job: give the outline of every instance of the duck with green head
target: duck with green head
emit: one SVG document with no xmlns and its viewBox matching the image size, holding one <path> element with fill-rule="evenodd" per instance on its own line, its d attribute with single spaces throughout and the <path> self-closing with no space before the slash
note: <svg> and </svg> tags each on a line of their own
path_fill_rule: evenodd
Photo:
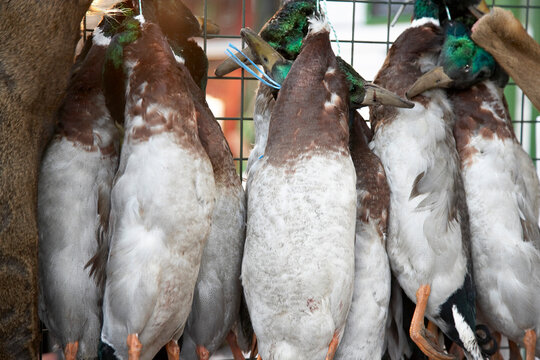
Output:
<svg viewBox="0 0 540 360">
<path fill-rule="evenodd" d="M 540 294 L 540 234 L 537 223 L 540 200 L 540 184 L 533 163 L 515 136 L 503 90 L 508 78 L 493 58 L 471 40 L 469 28 L 465 28 L 457 42 L 453 33 L 448 35 L 439 60 L 443 70 L 452 80 L 448 93 L 456 115 L 454 134 L 461 161 L 462 172 L 470 217 L 473 267 L 476 283 L 479 314 L 489 327 L 505 335 L 510 340 L 525 346 L 528 358 L 540 353 L 540 343 L 536 339 L 536 330 L 540 324 L 540 308 L 536 300 Z M 418 84 L 435 84 L 420 78 Z M 420 90 L 427 86 L 421 85 Z"/>
<path fill-rule="evenodd" d="M 463 348 L 474 359 L 484 359 L 476 337 L 475 290 L 473 282 L 468 215 L 460 169 L 460 163 L 452 131 L 454 124 L 454 115 L 446 94 L 443 90 L 432 90 L 412 99 L 416 106 L 409 110 L 385 107 L 371 107 L 370 118 L 375 133 L 371 146 L 383 163 L 390 186 L 390 207 L 387 250 L 393 273 L 406 295 L 417 304 L 410 328 L 411 338 L 427 356 L 437 359 L 452 359 L 435 342 L 423 323 L 424 316 L 435 323 L 447 336 Z M 436 60 L 442 48 L 445 37 L 439 21 L 439 14 L 446 14 L 437 0 L 416 0 L 412 25 L 399 36 L 390 49 L 385 62 L 374 82 L 402 96 L 420 75 L 436 66 Z"/>
<path fill-rule="evenodd" d="M 139 16 L 124 20 L 120 33 L 114 36 L 107 52 L 108 65 L 104 73 L 105 81 L 119 81 L 119 91 L 108 92 L 110 103 L 124 103 L 125 131 L 119 166 L 111 192 L 110 226 L 108 236 L 110 247 L 107 265 L 103 312 L 103 325 L 101 340 L 113 350 L 116 357 L 124 359 L 150 359 L 166 344 L 170 357 L 178 359 L 179 349 L 176 343 L 182 333 L 189 314 L 203 250 L 210 230 L 215 198 L 215 181 L 211 162 L 202 144 L 198 133 L 196 107 L 189 87 L 194 82 L 187 68 L 178 63 L 165 36 L 157 25 Z M 111 70 L 120 77 L 111 78 Z"/>
<path fill-rule="evenodd" d="M 349 135 L 348 120 L 348 87 L 330 45 L 329 28 L 324 19 L 313 18 L 301 51 L 289 71 L 278 94 L 269 124 L 268 141 L 264 155 L 250 171 L 248 179 L 248 222 L 242 269 L 242 280 L 245 296 L 258 342 L 259 353 L 262 359 L 296 360 L 301 359 L 333 359 L 338 344 L 343 334 L 346 318 L 351 301 L 354 272 L 354 241 L 356 212 L 355 173 L 348 146 Z"/>
</svg>

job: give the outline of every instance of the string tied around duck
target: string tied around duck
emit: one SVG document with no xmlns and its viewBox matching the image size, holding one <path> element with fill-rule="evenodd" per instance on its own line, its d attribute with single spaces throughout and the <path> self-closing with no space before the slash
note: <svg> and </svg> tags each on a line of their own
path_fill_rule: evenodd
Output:
<svg viewBox="0 0 540 360">
<path fill-rule="evenodd" d="M 327 1 L 323 0 L 323 6 L 321 6 L 321 1 L 317 0 L 317 11 L 325 17 L 327 22 L 331 29 L 334 36 L 337 47 L 338 53 L 338 57 L 339 55 L 340 57 L 341 53 L 340 43 L 338 38 L 337 33 L 328 16 Z"/>
<path fill-rule="evenodd" d="M 139 14 L 134 18 L 137 19 L 142 25 L 145 21 L 142 10 L 142 1 L 140 0 L 138 0 Z"/>
<path fill-rule="evenodd" d="M 280 89 L 281 85 L 268 76 L 265 72 L 261 69 L 245 54 L 239 49 L 235 46 L 229 43 L 229 47 L 243 55 L 263 76 L 266 79 L 264 79 L 257 74 L 251 69 L 233 53 L 230 49 L 226 49 L 226 54 L 241 67 L 257 78 L 260 81 L 266 85 L 275 89 Z"/>
</svg>

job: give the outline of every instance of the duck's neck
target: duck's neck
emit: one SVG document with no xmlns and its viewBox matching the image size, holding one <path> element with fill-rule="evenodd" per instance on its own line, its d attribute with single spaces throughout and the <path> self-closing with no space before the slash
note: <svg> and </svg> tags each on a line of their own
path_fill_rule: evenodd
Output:
<svg viewBox="0 0 540 360">
<path fill-rule="evenodd" d="M 114 150 L 110 134 L 115 133 L 115 128 L 107 110 L 104 97 L 101 88 L 101 72 L 107 47 L 93 44 L 88 52 L 73 74 L 65 99 L 59 113 L 59 119 L 57 133 L 73 142 L 78 143 L 86 148 L 92 149 L 97 146 L 105 148 L 111 147 L 110 151 Z M 100 136 L 96 143 L 95 133 Z"/>
<path fill-rule="evenodd" d="M 331 50 L 327 32 L 320 32 L 307 37 L 302 52 L 295 62 L 278 95 L 272 114 L 269 129 L 268 142 L 265 155 L 280 161 L 299 157 L 308 152 L 312 154 L 318 152 L 348 152 L 348 89 L 346 81 L 338 66 L 336 59 Z"/>
</svg>

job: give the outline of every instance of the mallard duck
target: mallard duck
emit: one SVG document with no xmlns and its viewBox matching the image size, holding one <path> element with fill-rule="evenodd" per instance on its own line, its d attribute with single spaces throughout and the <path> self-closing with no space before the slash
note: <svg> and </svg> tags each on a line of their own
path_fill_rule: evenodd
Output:
<svg viewBox="0 0 540 360">
<path fill-rule="evenodd" d="M 182 46 L 176 41 L 172 47 L 182 59 L 195 81 L 189 84 L 196 111 L 199 136 L 202 144 L 212 163 L 216 188 L 216 203 L 212 217 L 211 230 L 204 250 L 194 295 L 192 309 L 184 331 L 181 355 L 181 359 L 209 359 L 210 355 L 216 351 L 226 338 L 236 360 L 245 359 L 236 342 L 236 336 L 232 330 L 234 324 L 239 321 L 239 309 L 242 291 L 240 280 L 241 261 L 245 237 L 245 197 L 239 176 L 237 175 L 231 152 L 221 129 L 208 107 L 204 97 L 208 61 L 203 51 L 194 43 L 182 42 L 188 46 Z M 204 72 L 197 69 L 203 68 Z"/>
<path fill-rule="evenodd" d="M 177 342 L 183 331 L 190 309 L 202 254 L 210 229 L 215 199 L 215 182 L 211 163 L 200 141 L 197 126 L 197 108 L 188 84 L 193 81 L 187 68 L 178 63 L 165 37 L 157 25 L 140 16 L 135 19 L 127 19 L 123 25 L 124 31 L 115 35 L 108 49 L 104 80 L 117 82 L 124 91 L 108 93 L 112 102 L 120 101 L 125 104 L 125 133 L 119 168 L 111 193 L 110 247 L 103 307 L 103 327 L 101 340 L 113 349 L 117 358 L 124 359 L 151 359 L 164 344 L 172 358 L 178 358 L 179 352 Z M 108 77 L 110 70 L 117 70 L 113 75 L 124 75 L 120 77 Z"/>
<path fill-rule="evenodd" d="M 384 198 L 384 187 L 376 189 L 380 182 L 385 182 L 385 178 L 380 179 L 370 173 L 377 174 L 376 158 L 367 147 L 361 149 L 362 139 L 358 137 L 363 133 L 371 139 L 370 130 L 364 122 L 364 127 L 356 130 L 358 136 L 351 140 L 355 148 L 356 154 L 364 160 L 369 160 L 369 164 L 355 163 L 358 177 L 358 191 L 365 200 L 360 202 L 359 214 L 373 211 L 371 217 L 358 219 L 356 252 L 357 266 L 355 293 L 351 310 L 353 314 L 348 319 L 343 341 L 336 354 L 336 358 L 343 358 L 372 356 L 383 351 L 385 323 L 390 293 L 389 270 L 383 243 L 380 238 L 374 245 L 369 237 L 383 236 L 383 232 L 373 233 L 366 229 L 376 225 L 372 225 L 380 221 L 381 228 L 386 228 L 386 219 L 378 219 L 379 215 L 384 217 L 387 209 L 384 204 L 375 205 L 372 201 L 372 196 Z M 407 102 L 395 95 L 381 88 L 370 85 L 351 67 L 338 57 L 337 60 L 339 68 L 346 71 L 348 81 L 350 114 L 351 122 L 361 126 L 355 120 L 356 108 L 365 104 L 373 103 L 371 95 L 378 96 L 382 94 L 383 102 L 406 106 Z M 278 83 L 282 83 L 290 70 L 292 62 L 284 57 L 250 29 L 242 29 L 241 35 L 249 45 L 251 56 L 264 67 L 266 72 Z M 271 100 L 257 103 L 266 104 L 265 111 L 269 111 L 273 102 L 272 91 L 269 87 L 261 85 L 257 96 Z M 265 147 L 269 121 L 260 121 L 265 118 L 265 112 L 261 113 L 254 116 L 259 118 L 260 124 L 265 127 L 261 138 Z M 371 291 L 364 291 L 365 282 L 376 283 Z M 372 319 L 382 320 L 373 326 L 364 326 L 366 321 L 372 324 Z M 368 312 L 364 306 L 368 303 L 374 306 Z M 251 175 L 251 169 L 248 175 L 248 186 Z M 366 259 L 373 260 L 368 265 Z M 256 150 L 260 142 L 256 142 Z M 373 264 L 376 269 L 370 269 Z M 359 343 L 358 338 L 364 339 Z M 370 192 L 367 196 L 364 191 Z M 267 119 L 271 115 L 267 113 Z M 252 153 L 249 159 L 253 159 Z"/>
<path fill-rule="evenodd" d="M 357 196 L 357 211 L 355 249 L 355 274 L 353 299 L 342 339 L 336 353 L 335 359 L 353 360 L 358 359 L 380 359 L 384 353 L 386 325 L 391 286 L 389 265 L 385 247 L 389 200 L 389 190 L 384 169 L 380 161 L 371 151 L 368 146 L 373 134 L 365 121 L 356 110 L 350 110 L 350 149 L 357 176 L 356 190 Z"/>
<path fill-rule="evenodd" d="M 101 304 L 103 293 L 103 279 L 96 269 L 101 265 L 89 263 L 101 243 L 105 242 L 103 235 L 108 225 L 111 183 L 118 164 L 118 151 L 120 135 L 106 107 L 100 77 L 106 50 L 111 38 L 109 18 L 105 18 L 96 29 L 74 68 L 66 96 L 58 114 L 58 121 L 54 138 L 48 146 L 41 165 L 38 197 L 39 247 L 39 281 L 40 285 L 39 314 L 52 336 L 65 351 L 65 356 L 67 360 L 96 358 L 101 328 Z"/>
<path fill-rule="evenodd" d="M 387 250 L 392 270 L 408 297 L 417 303 L 410 330 L 411 337 L 424 353 L 436 359 L 450 359 L 431 338 L 434 337 L 424 327 L 424 315 L 433 322 L 451 339 L 462 347 L 474 359 L 484 359 L 475 334 L 475 295 L 470 256 L 470 238 L 467 209 L 459 164 L 459 158 L 452 133 L 454 116 L 445 92 L 441 90 L 433 90 L 415 98 L 415 108 L 408 110 L 377 107 L 371 107 L 370 117 L 375 133 L 370 146 L 383 163 L 391 190 Z M 444 39 L 439 22 L 439 8 L 437 3 L 431 0 L 416 0 L 412 26 L 400 35 L 391 48 L 384 64 L 374 82 L 403 96 L 406 91 L 421 74 L 434 67 Z"/>
<path fill-rule="evenodd" d="M 540 307 L 537 300 L 540 295 L 540 233 L 537 223 L 539 207 L 540 185 L 533 163 L 516 138 L 503 92 L 508 77 L 491 56 L 472 41 L 468 29 L 452 24 L 439 59 L 441 66 L 440 73 L 446 73 L 452 81 L 448 92 L 456 115 L 454 134 L 461 161 L 462 173 L 470 217 L 474 276 L 476 280 L 478 310 L 484 320 L 493 329 L 499 331 L 511 340 L 526 346 L 528 359 L 534 359 L 535 352 L 540 354 L 540 342 L 536 338 L 536 330 L 540 324 Z M 414 88 L 415 93 L 436 85 L 436 78 L 425 81 L 421 77 Z"/>
<path fill-rule="evenodd" d="M 347 86 L 330 46 L 328 26 L 324 20 L 313 18 L 300 54 L 290 69 L 279 93 L 271 117 L 265 154 L 249 180 L 247 236 L 242 267 L 242 282 L 254 329 L 258 339 L 259 353 L 263 359 L 332 359 L 345 325 L 346 316 L 351 302 L 354 271 L 355 193 L 355 173 L 348 149 L 348 95 Z"/>
</svg>

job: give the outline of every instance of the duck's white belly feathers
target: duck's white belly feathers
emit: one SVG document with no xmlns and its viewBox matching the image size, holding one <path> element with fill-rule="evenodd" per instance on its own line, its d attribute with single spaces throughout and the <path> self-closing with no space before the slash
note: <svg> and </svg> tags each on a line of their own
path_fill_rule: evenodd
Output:
<svg viewBox="0 0 540 360">
<path fill-rule="evenodd" d="M 430 94 L 431 99 L 426 108 L 418 102 L 413 109 L 399 109 L 397 118 L 387 123 L 382 123 L 377 130 L 370 146 L 383 163 L 391 192 L 387 250 L 392 270 L 408 297 L 414 301 L 417 289 L 424 284 L 431 284 L 431 292 L 426 311 L 428 317 L 436 313 L 438 306 L 463 284 L 467 268 L 467 259 L 463 250 L 459 211 L 454 219 L 450 214 L 452 206 L 452 198 L 456 191 L 456 175 L 459 169 L 459 159 L 451 131 L 452 123 L 442 119 L 452 116 L 449 103 L 438 90 L 425 93 Z"/>
<path fill-rule="evenodd" d="M 384 351 L 386 324 L 390 295 L 390 270 L 383 239 L 374 220 L 370 219 L 367 223 L 358 220 L 356 227 L 354 294 L 343 337 L 335 356 L 335 360 L 357 360 L 380 359 Z"/>
<path fill-rule="evenodd" d="M 111 228 L 110 247 L 104 305 L 104 323 L 102 339 L 115 348 L 120 359 L 127 359 L 126 336 L 131 333 L 138 333 L 143 347 L 140 359 L 150 359 L 165 344 L 172 339 L 178 339 L 181 334 L 191 307 L 192 297 L 203 249 L 210 227 L 210 221 L 214 204 L 215 190 L 212 167 L 207 157 L 189 149 L 185 149 L 175 142 L 171 134 L 163 133 L 152 137 L 147 141 L 124 145 L 120 167 L 122 172 L 117 179 L 112 191 Z"/>
<path fill-rule="evenodd" d="M 181 359 L 197 359 L 195 345 L 203 345 L 212 353 L 219 348 L 238 317 L 241 293 L 240 274 L 242 257 L 245 238 L 245 198 L 243 188 L 234 186 L 215 185 L 218 194 L 212 218 L 212 225 L 203 254 L 195 290 L 193 306 L 183 335 L 184 339 L 181 355 Z"/>
<path fill-rule="evenodd" d="M 248 180 L 249 193 L 247 234 L 242 271 L 242 281 L 255 332 L 259 341 L 259 352 L 264 360 L 311 359 L 324 359 L 334 332 L 342 333 L 352 296 L 354 269 L 354 241 L 356 206 L 355 190 L 356 176 L 350 156 L 336 153 L 328 153 L 299 158 L 293 166 L 275 165 L 262 158 L 256 171 L 252 171 Z"/>
<path fill-rule="evenodd" d="M 98 213 L 98 201 L 109 201 L 108 196 L 117 163 L 117 155 L 103 156 L 100 151 L 87 151 L 65 138 L 52 141 L 45 155 L 42 163 L 39 182 L 38 215 L 40 235 L 39 251 L 40 255 L 40 316 L 52 333 L 64 345 L 70 342 L 79 341 L 79 356 L 89 359 L 97 353 L 101 323 L 101 310 L 99 305 L 103 290 L 98 287 L 85 266 L 95 253 L 98 247 L 97 238 L 100 226 L 100 219 Z M 99 199 L 100 195 L 105 195 L 106 199 Z"/>
<path fill-rule="evenodd" d="M 463 170 L 463 175 L 471 223 L 473 265 L 479 308 L 492 327 L 516 341 L 521 342 L 525 330 L 538 327 L 540 323 L 540 254 L 538 228 L 533 230 L 534 238 L 524 242 L 524 228 L 521 224 L 527 222 L 536 227 L 537 210 L 534 205 L 536 201 L 535 194 L 528 193 L 526 181 L 521 174 L 526 170 L 518 159 L 524 151 L 515 139 L 486 139 L 479 135 L 471 138 L 469 147 L 477 149 Z M 530 160 L 527 167 L 534 167 Z"/>
</svg>

